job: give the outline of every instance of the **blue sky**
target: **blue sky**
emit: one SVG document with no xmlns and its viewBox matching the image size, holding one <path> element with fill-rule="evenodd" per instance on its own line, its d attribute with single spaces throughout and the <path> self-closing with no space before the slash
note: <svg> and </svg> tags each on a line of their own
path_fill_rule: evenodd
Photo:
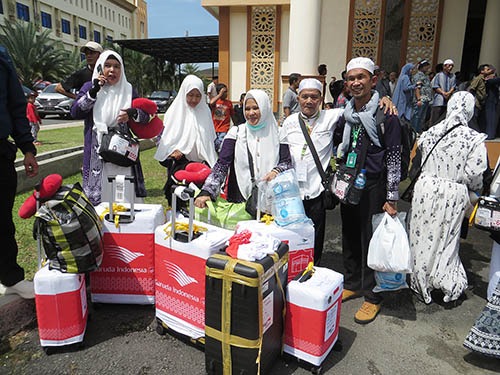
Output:
<svg viewBox="0 0 500 375">
<path fill-rule="evenodd" d="M 218 21 L 201 6 L 201 0 L 146 0 L 148 7 L 148 24 L 149 22 L 148 34 L 149 38 L 186 37 L 186 30 L 190 36 L 218 35 Z"/>
</svg>

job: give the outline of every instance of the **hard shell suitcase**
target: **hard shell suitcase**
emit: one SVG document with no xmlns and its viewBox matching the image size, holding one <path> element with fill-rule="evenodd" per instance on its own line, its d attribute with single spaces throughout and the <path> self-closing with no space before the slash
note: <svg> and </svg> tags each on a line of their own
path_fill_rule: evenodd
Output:
<svg viewBox="0 0 500 375">
<path fill-rule="evenodd" d="M 251 231 L 255 230 L 260 232 L 269 234 L 283 242 L 287 243 L 289 248 L 288 263 L 288 283 L 298 274 L 306 268 L 308 264 L 314 260 L 314 225 L 310 222 L 299 223 L 301 225 L 290 225 L 286 227 L 279 226 L 274 222 L 257 221 L 251 220 L 249 221 L 242 221 L 237 224 L 236 231 L 237 232 L 247 229 Z"/>
<path fill-rule="evenodd" d="M 289 283 L 287 287 L 287 298 L 286 307 L 284 352 L 290 354 L 315 366 L 320 366 L 334 346 L 338 338 L 343 286 L 343 275 L 327 268 L 314 267 Z"/>
<path fill-rule="evenodd" d="M 42 242 L 39 227 L 36 233 L 38 260 L 38 270 L 34 277 L 34 282 L 36 313 L 40 343 L 46 354 L 50 354 L 53 347 L 62 347 L 68 345 L 83 343 L 88 317 L 88 310 L 85 274 L 66 273 L 49 269 L 49 264 L 42 266 Z M 39 207 L 39 192 L 36 191 L 37 210 Z"/>
<path fill-rule="evenodd" d="M 155 304 L 158 334 L 165 334 L 167 330 L 171 330 L 197 343 L 203 344 L 205 333 L 205 263 L 207 258 L 225 246 L 225 242 L 232 236 L 233 232 L 231 231 L 193 220 L 194 212 L 193 197 L 194 191 L 188 188 L 183 188 L 187 195 L 181 194 L 183 198 L 189 200 L 190 214 L 189 219 L 184 218 L 180 219 L 175 215 L 171 215 L 171 221 L 164 225 L 157 227 L 155 234 L 155 276 L 156 298 Z M 172 212 L 176 212 L 177 195 L 172 197 Z"/>
<path fill-rule="evenodd" d="M 146 304 L 154 304 L 155 291 L 154 282 L 155 269 L 154 264 L 154 232 L 156 227 L 165 223 L 165 214 L 162 206 L 158 204 L 134 204 L 133 177 L 110 176 L 110 180 L 113 184 L 113 191 L 115 191 L 115 202 L 120 200 L 125 201 L 125 196 L 129 196 L 128 203 L 121 203 L 117 204 L 113 202 L 102 203 L 96 207 L 96 211 L 101 217 L 103 224 L 104 257 L 100 268 L 91 273 L 90 281 L 91 289 L 91 301 L 97 303 Z M 115 187 L 127 180 L 131 182 L 121 191 Z"/>
<path fill-rule="evenodd" d="M 205 320 L 206 326 L 205 351 L 206 371 L 210 374 L 249 374 L 268 373 L 282 349 L 283 319 L 285 301 L 284 290 L 287 280 L 288 245 L 282 242 L 276 252 L 256 262 L 250 262 L 232 258 L 224 254 L 213 255 L 207 260 L 206 275 L 206 313 Z"/>
</svg>

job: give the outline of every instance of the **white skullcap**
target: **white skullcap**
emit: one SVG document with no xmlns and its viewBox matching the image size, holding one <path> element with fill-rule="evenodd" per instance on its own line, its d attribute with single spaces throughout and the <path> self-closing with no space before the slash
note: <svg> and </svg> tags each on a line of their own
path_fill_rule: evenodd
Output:
<svg viewBox="0 0 500 375">
<path fill-rule="evenodd" d="M 323 87 L 323 86 L 319 80 L 312 78 L 306 78 L 301 80 L 299 85 L 298 92 L 299 93 L 304 89 L 315 89 L 322 93 Z"/>
<path fill-rule="evenodd" d="M 367 70 L 371 74 L 375 73 L 374 72 L 375 65 L 374 63 L 371 59 L 364 57 L 358 57 L 351 59 L 347 65 L 346 70 L 348 72 L 353 69 L 360 68 Z"/>
<path fill-rule="evenodd" d="M 454 64 L 453 60 L 449 59 L 446 59 L 443 63 L 443 65 L 454 65 Z"/>
</svg>

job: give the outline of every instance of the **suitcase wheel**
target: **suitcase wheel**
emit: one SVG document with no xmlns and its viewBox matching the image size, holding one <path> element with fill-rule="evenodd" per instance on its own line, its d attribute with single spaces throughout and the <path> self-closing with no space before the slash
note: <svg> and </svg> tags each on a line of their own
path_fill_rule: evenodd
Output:
<svg viewBox="0 0 500 375">
<path fill-rule="evenodd" d="M 54 353 L 55 352 L 53 347 L 42 347 L 42 348 L 46 355 L 50 355 Z"/>
<path fill-rule="evenodd" d="M 321 375 L 323 372 L 322 366 L 315 366 L 311 367 L 311 370 L 310 370 L 313 375 Z"/>
<path fill-rule="evenodd" d="M 156 330 L 156 331 L 158 334 L 163 336 L 164 335 L 167 333 L 167 330 L 160 321 L 157 321 Z"/>
</svg>

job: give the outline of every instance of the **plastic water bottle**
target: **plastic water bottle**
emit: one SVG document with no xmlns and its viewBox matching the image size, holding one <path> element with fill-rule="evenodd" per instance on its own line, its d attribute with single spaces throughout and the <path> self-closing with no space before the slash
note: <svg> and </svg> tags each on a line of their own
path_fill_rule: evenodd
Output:
<svg viewBox="0 0 500 375">
<path fill-rule="evenodd" d="M 277 182 L 273 187 L 274 200 L 272 209 L 275 222 L 282 227 L 290 224 L 304 221 L 306 219 L 305 212 L 298 185 L 292 181 L 285 181 L 281 182 Z"/>
<path fill-rule="evenodd" d="M 348 201 L 352 204 L 356 205 L 359 204 L 362 194 L 366 184 L 366 169 L 361 169 L 360 173 L 357 175 L 353 185 L 353 187 L 350 193 L 349 194 Z"/>
</svg>

